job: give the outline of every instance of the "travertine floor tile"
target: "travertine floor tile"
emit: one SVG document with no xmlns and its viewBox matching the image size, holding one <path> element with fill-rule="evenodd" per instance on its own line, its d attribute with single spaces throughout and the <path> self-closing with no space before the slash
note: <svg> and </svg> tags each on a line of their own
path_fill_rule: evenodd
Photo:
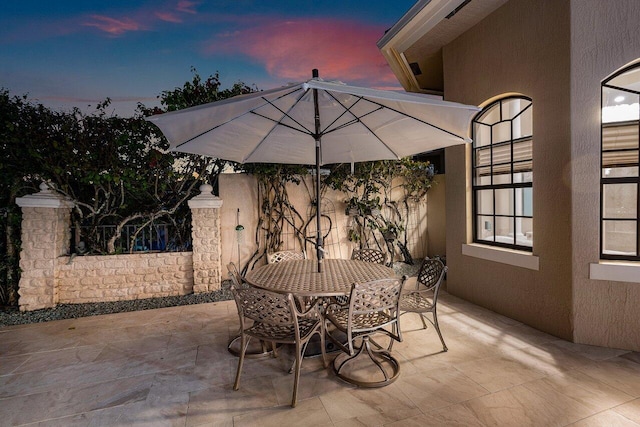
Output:
<svg viewBox="0 0 640 427">
<path fill-rule="evenodd" d="M 288 406 L 272 408 L 260 411 L 255 411 L 245 414 L 236 416 L 232 419 L 234 427 L 280 427 L 294 424 L 307 427 L 315 427 L 334 426 L 319 398 L 306 399 L 308 400 L 299 401 L 295 408 Z"/>
<path fill-rule="evenodd" d="M 0 363 L 0 376 L 7 375 L 12 373 L 22 365 L 30 359 L 31 355 L 18 355 L 14 356 L 1 357 L 0 359 L 2 363 Z"/>
<path fill-rule="evenodd" d="M 564 407 L 561 403 L 546 399 L 529 390 L 523 386 L 517 386 L 468 401 L 462 404 L 471 410 L 476 418 L 485 426 L 563 426 L 590 415 L 589 411 L 584 407 L 578 404 Z"/>
<path fill-rule="evenodd" d="M 617 357 L 612 359 L 590 364 L 578 369 L 586 374 L 622 391 L 634 397 L 640 397 L 640 364 L 628 360 L 620 357 Z"/>
<path fill-rule="evenodd" d="M 12 371 L 12 374 L 35 371 L 45 371 L 51 368 L 52 366 L 59 367 L 82 364 L 94 362 L 103 349 L 104 345 L 96 346 L 84 346 L 68 348 L 46 352 L 31 354 L 29 358 L 17 368 Z"/>
<path fill-rule="evenodd" d="M 303 359 L 297 408 L 290 408 L 293 378 L 289 371 L 294 360 L 290 347 L 281 347 L 278 358 L 248 359 L 243 370 L 239 391 L 232 390 L 238 359 L 227 351 L 227 342 L 237 333 L 238 321 L 235 304 L 231 301 L 0 328 L 0 425 L 87 426 L 206 426 L 297 425 L 350 427 L 355 426 L 460 426 L 581 425 L 640 425 L 640 353 L 574 344 L 544 334 L 513 320 L 472 305 L 445 293 L 440 302 L 439 319 L 449 351 L 445 353 L 432 326 L 424 330 L 418 317 L 402 316 L 403 342 L 394 344 L 393 351 L 402 368 L 397 382 L 379 389 L 360 389 L 338 380 L 330 368 L 324 369 L 320 357 Z M 329 354 L 330 363 L 337 353 Z"/>
<path fill-rule="evenodd" d="M 634 401 L 628 402 L 617 407 L 613 409 L 616 412 L 637 423 L 640 424 L 640 399 L 635 399 Z"/>
<path fill-rule="evenodd" d="M 381 425 L 405 419 L 422 413 L 395 382 L 391 384 L 381 388 L 361 388 L 347 389 L 319 396 L 333 423 L 340 423 L 353 418 L 364 425 Z"/>
<path fill-rule="evenodd" d="M 577 403 L 585 407 L 593 414 L 619 405 L 632 400 L 631 396 L 619 390 L 593 378 L 579 371 L 575 370 L 558 375 L 547 377 L 524 384 L 524 387 L 532 391 L 546 399 L 551 400 L 560 404 L 565 408 Z"/>
<path fill-rule="evenodd" d="M 398 387 L 425 413 L 429 412 L 474 398 L 488 394 L 487 390 L 472 380 L 462 373 L 452 368 L 437 369 L 410 376 L 402 376 L 397 382 Z"/>
<path fill-rule="evenodd" d="M 570 425 L 573 427 L 601 427 L 605 426 L 628 427 L 638 427 L 640 425 L 632 421 L 613 411 L 609 410 L 586 418 Z"/>
<path fill-rule="evenodd" d="M 444 426 L 455 427 L 483 427 L 484 425 L 478 420 L 470 409 L 460 404 L 456 404 L 445 408 L 409 418 L 393 423 L 385 425 L 385 427 L 440 427 Z"/>
<path fill-rule="evenodd" d="M 544 372 L 519 361 L 519 360 L 503 355 L 493 357 L 489 357 L 470 362 L 466 362 L 455 365 L 455 368 L 491 392 L 494 392 L 528 382 L 545 376 Z"/>
<path fill-rule="evenodd" d="M 596 361 L 605 360 L 629 353 L 629 351 L 625 350 L 608 348 L 581 344 L 577 344 L 562 340 L 553 341 L 553 345 L 570 352 L 578 353 L 588 358 Z"/>
<path fill-rule="evenodd" d="M 197 391 L 190 394 L 186 426 L 216 425 L 233 421 L 233 417 L 255 411 L 268 409 L 279 405 L 271 381 L 268 377 L 261 377 L 245 379 L 239 390 L 233 391 L 232 384 L 221 386 L 215 386 L 208 389 Z"/>
<path fill-rule="evenodd" d="M 0 419 L 7 425 L 17 425 L 44 420 L 108 408 L 145 400 L 149 393 L 153 377 L 151 374 L 75 387 L 68 387 L 60 386 L 55 389 L 44 392 L 7 398 L 0 401 Z"/>
</svg>

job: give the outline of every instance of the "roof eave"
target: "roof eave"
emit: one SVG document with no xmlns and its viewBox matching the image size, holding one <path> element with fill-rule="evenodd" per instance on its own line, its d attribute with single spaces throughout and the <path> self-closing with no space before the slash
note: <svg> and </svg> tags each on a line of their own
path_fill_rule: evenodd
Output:
<svg viewBox="0 0 640 427">
<path fill-rule="evenodd" d="M 434 27 L 466 0 L 419 0 L 397 23 L 393 25 L 377 43 L 379 49 L 403 87 L 406 91 L 417 92 L 423 92 L 416 79 L 403 52 Z"/>
</svg>

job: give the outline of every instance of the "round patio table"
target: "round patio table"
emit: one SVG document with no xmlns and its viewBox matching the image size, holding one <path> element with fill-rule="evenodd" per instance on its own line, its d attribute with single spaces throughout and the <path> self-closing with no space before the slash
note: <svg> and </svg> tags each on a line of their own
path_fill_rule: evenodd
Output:
<svg viewBox="0 0 640 427">
<path fill-rule="evenodd" d="M 323 261 L 322 272 L 318 273 L 316 260 L 292 260 L 263 266 L 251 271 L 245 276 L 245 280 L 254 286 L 268 290 L 283 293 L 290 293 L 297 297 L 314 297 L 318 298 L 350 295 L 352 284 L 396 277 L 394 270 L 381 264 L 357 260 L 327 259 Z M 389 358 L 395 362 L 393 379 L 389 381 L 377 382 L 357 381 L 342 373 L 338 373 L 339 377 L 348 382 L 362 386 L 377 387 L 391 383 L 399 375 L 399 366 L 395 359 Z M 305 357 L 321 355 L 320 343 L 312 341 L 311 347 L 307 348 Z M 346 335 L 339 331 L 334 331 L 331 337 L 342 342 L 346 341 Z M 326 348 L 328 352 L 340 349 L 328 343 Z M 373 367 L 380 363 L 372 359 Z"/>
<path fill-rule="evenodd" d="M 317 273 L 317 262 L 313 260 L 294 260 L 265 265 L 248 272 L 245 278 L 251 285 L 272 291 L 283 293 L 291 293 L 295 296 L 306 297 L 325 297 L 345 295 L 349 295 L 352 283 L 362 283 L 380 279 L 396 277 L 392 268 L 380 264 L 356 260 L 334 259 L 324 259 L 322 272 Z"/>
</svg>

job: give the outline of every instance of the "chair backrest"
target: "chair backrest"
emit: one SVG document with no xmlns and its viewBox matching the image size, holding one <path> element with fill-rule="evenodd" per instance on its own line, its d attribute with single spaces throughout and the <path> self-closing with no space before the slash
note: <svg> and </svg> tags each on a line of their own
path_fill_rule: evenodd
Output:
<svg viewBox="0 0 640 427">
<path fill-rule="evenodd" d="M 267 324 L 278 325 L 291 325 L 296 324 L 296 318 L 293 300 L 291 294 L 282 294 L 269 291 L 254 287 L 239 288 L 234 285 L 231 289 L 233 295 L 242 321 L 242 317 Z"/>
<path fill-rule="evenodd" d="M 285 250 L 267 254 L 267 262 L 270 264 L 276 263 L 284 261 L 295 260 L 301 260 L 306 259 L 306 254 L 303 252 Z"/>
<path fill-rule="evenodd" d="M 230 262 L 227 266 L 228 271 L 230 279 L 232 280 L 232 284 L 238 288 L 242 287 L 242 285 L 244 282 L 240 273 L 236 265 L 232 262 Z"/>
<path fill-rule="evenodd" d="M 349 299 L 349 318 L 358 315 L 371 315 L 382 312 L 386 313 L 391 319 L 397 318 L 399 310 L 399 299 L 402 289 L 403 281 L 393 278 L 381 279 L 364 283 L 355 283 L 352 287 Z M 380 317 L 381 323 L 377 324 L 374 323 L 369 326 L 376 327 L 388 323 L 389 318 Z"/>
<path fill-rule="evenodd" d="M 364 248 L 360 249 L 354 249 L 352 253 L 351 260 L 359 260 L 367 262 L 377 263 L 381 264 L 385 264 L 386 258 L 385 254 L 379 250 L 370 248 Z"/>
<path fill-rule="evenodd" d="M 428 290 L 437 290 L 442 281 L 447 268 L 440 259 L 435 259 L 425 258 L 421 266 L 417 276 L 417 283 Z"/>
</svg>

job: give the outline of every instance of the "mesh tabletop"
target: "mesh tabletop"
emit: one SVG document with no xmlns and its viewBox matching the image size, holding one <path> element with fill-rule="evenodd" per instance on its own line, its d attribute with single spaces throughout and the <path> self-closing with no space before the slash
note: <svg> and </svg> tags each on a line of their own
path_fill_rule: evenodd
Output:
<svg viewBox="0 0 640 427">
<path fill-rule="evenodd" d="M 313 260 L 295 260 L 266 265 L 255 269 L 246 274 L 246 280 L 254 286 L 278 292 L 289 292 L 302 296 L 335 296 L 348 294 L 352 284 L 357 282 L 361 283 L 386 278 L 395 277 L 394 270 L 383 265 L 356 260 L 328 259 L 323 261 L 322 273 L 317 273 L 317 262 Z"/>
</svg>

